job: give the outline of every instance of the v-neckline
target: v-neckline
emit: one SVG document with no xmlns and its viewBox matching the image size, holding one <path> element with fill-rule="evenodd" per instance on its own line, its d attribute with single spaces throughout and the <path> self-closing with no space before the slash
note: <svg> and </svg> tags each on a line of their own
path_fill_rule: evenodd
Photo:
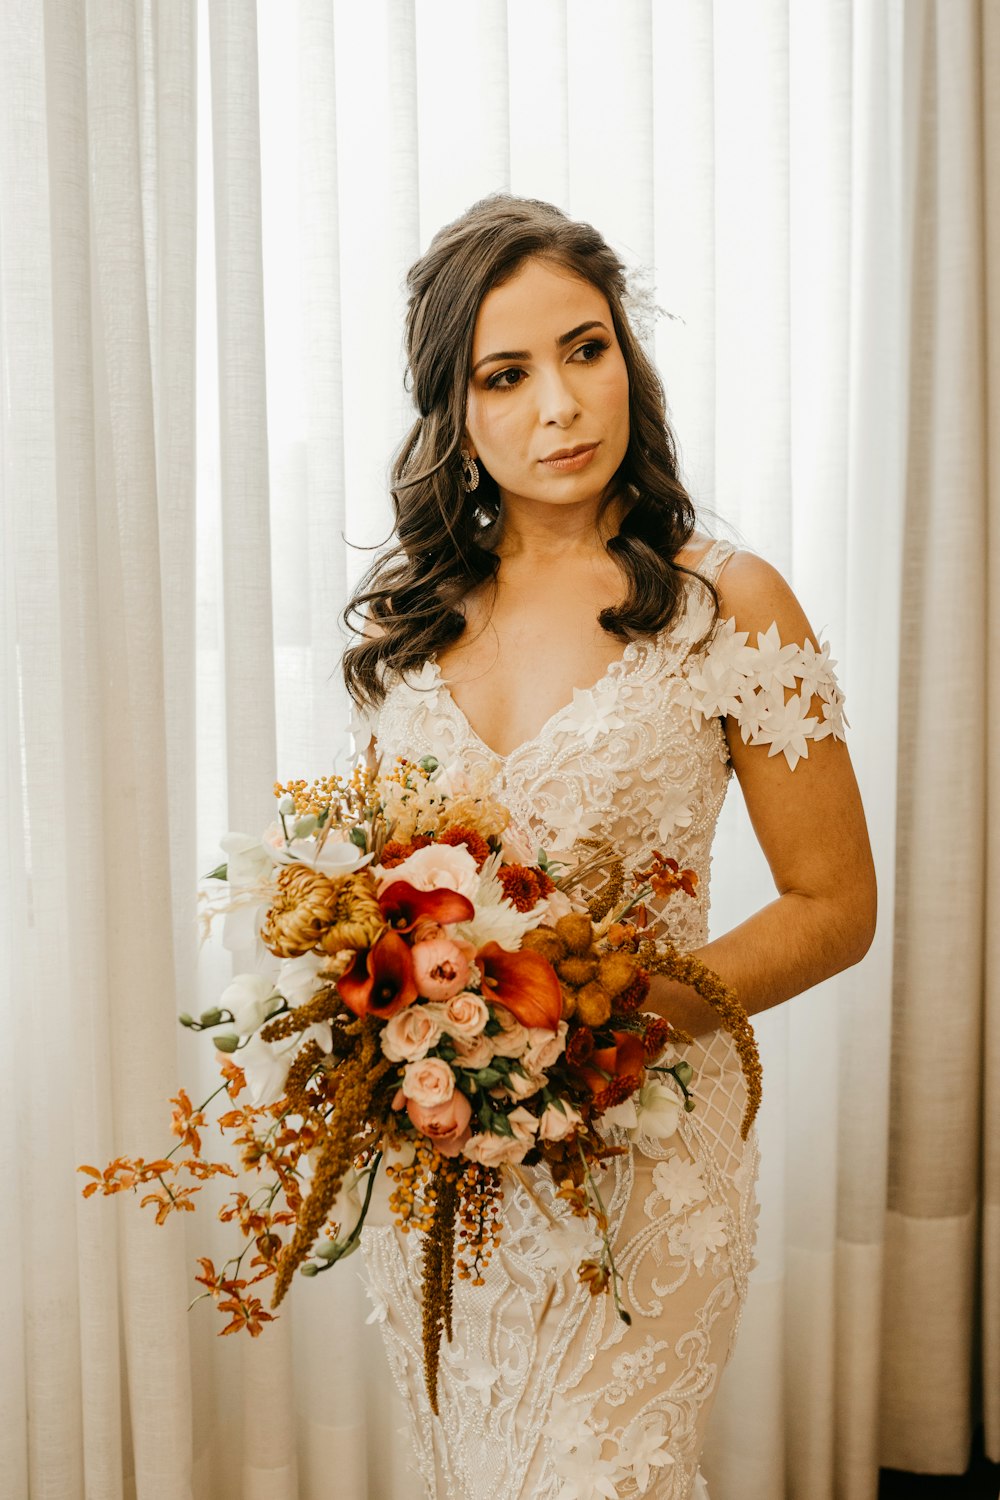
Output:
<svg viewBox="0 0 1000 1500">
<path fill-rule="evenodd" d="M 509 751 L 502 754 L 488 744 L 474 727 L 466 712 L 457 701 L 434 656 L 427 658 L 440 687 L 445 693 L 455 712 L 479 746 L 495 759 L 504 764 L 526 749 L 540 742 L 553 723 L 574 706 L 576 691 L 596 692 L 611 678 L 618 675 L 635 655 L 640 644 L 651 645 L 660 638 L 658 633 L 655 637 L 638 639 L 628 642 L 622 653 L 608 664 L 598 679 L 586 689 L 573 688 L 574 697 L 552 713 L 543 723 L 535 734 L 517 744 Z"/>
<path fill-rule="evenodd" d="M 487 743 L 475 728 L 464 709 L 457 702 L 447 681 L 444 677 L 435 655 L 431 655 L 428 659 L 440 688 L 444 691 L 454 711 L 478 745 L 488 754 L 503 765 L 525 750 L 539 743 L 553 723 L 573 707 L 575 697 L 555 711 L 547 718 L 534 735 L 517 744 L 507 754 L 502 754 Z M 623 671 L 627 663 L 633 659 L 641 644 L 650 649 L 659 644 L 665 635 L 673 634 L 690 607 L 690 601 L 685 598 L 677 614 L 666 629 L 647 637 L 638 637 L 627 644 L 620 656 L 610 662 L 596 681 L 583 691 L 594 692 L 601 688 L 609 679 Z M 715 538 L 705 549 L 694 572 L 698 572 L 719 546 L 724 544 L 723 539 Z M 581 690 L 574 687 L 574 694 Z"/>
</svg>

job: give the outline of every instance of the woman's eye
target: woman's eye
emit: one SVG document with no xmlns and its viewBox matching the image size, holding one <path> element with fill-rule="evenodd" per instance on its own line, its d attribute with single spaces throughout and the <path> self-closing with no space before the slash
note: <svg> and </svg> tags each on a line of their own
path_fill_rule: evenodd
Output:
<svg viewBox="0 0 1000 1500">
<path fill-rule="evenodd" d="M 513 376 L 519 376 L 524 372 L 512 367 L 496 373 L 489 378 L 486 383 L 488 389 L 512 389 L 522 382 L 518 379 L 510 382 L 506 377 Z"/>
<path fill-rule="evenodd" d="M 581 346 L 576 352 L 578 354 L 586 354 L 587 358 L 582 362 L 589 363 L 594 363 L 604 354 L 609 347 L 607 342 L 600 340 L 592 340 Z"/>
</svg>

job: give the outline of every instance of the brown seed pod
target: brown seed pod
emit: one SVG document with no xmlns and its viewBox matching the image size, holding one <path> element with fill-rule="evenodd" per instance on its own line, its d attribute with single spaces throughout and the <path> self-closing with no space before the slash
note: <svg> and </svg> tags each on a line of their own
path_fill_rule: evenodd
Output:
<svg viewBox="0 0 1000 1500">
<path fill-rule="evenodd" d="M 577 991 L 566 985 L 561 985 L 562 1005 L 561 1018 L 567 1021 L 573 1017 L 576 1012 L 577 1006 Z"/>
<path fill-rule="evenodd" d="M 612 953 L 601 957 L 598 968 L 598 979 L 611 996 L 615 996 L 627 988 L 634 978 L 638 968 L 637 960 L 624 953 Z"/>
<path fill-rule="evenodd" d="M 594 979 L 598 968 L 597 962 L 594 958 L 574 955 L 572 954 L 555 963 L 557 975 L 567 984 L 578 988 Z"/>
<path fill-rule="evenodd" d="M 555 931 L 572 954 L 589 954 L 593 940 L 593 925 L 589 916 L 581 913 L 569 913 L 558 920 L 555 926 Z"/>
<path fill-rule="evenodd" d="M 522 939 L 522 949 L 537 952 L 553 963 L 565 957 L 567 950 L 565 944 L 551 927 L 542 925 L 527 932 Z"/>
<path fill-rule="evenodd" d="M 592 981 L 578 990 L 576 998 L 576 1017 L 586 1025 L 594 1028 L 604 1025 L 611 1015 L 611 998 L 599 983 Z"/>
</svg>

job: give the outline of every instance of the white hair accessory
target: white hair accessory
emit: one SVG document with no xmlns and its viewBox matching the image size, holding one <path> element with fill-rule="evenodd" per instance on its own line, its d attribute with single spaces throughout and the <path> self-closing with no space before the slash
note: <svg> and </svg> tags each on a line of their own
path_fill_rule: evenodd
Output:
<svg viewBox="0 0 1000 1500">
<path fill-rule="evenodd" d="M 626 290 L 623 300 L 623 307 L 631 327 L 637 338 L 652 357 L 656 324 L 661 315 L 673 319 L 679 316 L 669 312 L 657 303 L 654 273 L 653 267 L 647 264 L 638 264 L 627 268 L 625 275 Z"/>
</svg>

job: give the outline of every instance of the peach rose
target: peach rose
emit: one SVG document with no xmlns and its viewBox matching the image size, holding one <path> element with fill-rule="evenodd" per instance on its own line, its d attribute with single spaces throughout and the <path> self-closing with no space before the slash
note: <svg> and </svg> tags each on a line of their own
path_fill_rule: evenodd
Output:
<svg viewBox="0 0 1000 1500">
<path fill-rule="evenodd" d="M 441 1104 L 451 1099 L 455 1088 L 455 1077 L 452 1069 L 447 1062 L 439 1058 L 426 1058 L 406 1064 L 401 1085 L 404 1094 L 408 1100 L 413 1100 L 422 1106 L 431 1107 Z"/>
<path fill-rule="evenodd" d="M 520 1163 L 530 1148 L 531 1142 L 505 1136 L 496 1135 L 491 1132 L 483 1132 L 470 1138 L 462 1149 L 462 1154 L 471 1160 L 486 1166 L 498 1166 L 505 1162 Z"/>
<path fill-rule="evenodd" d="M 416 1004 L 392 1016 L 386 1023 L 380 1035 L 380 1045 L 385 1056 L 395 1062 L 411 1062 L 423 1058 L 439 1039 L 441 1034 L 441 1024 L 428 1006 Z"/>
<path fill-rule="evenodd" d="M 450 1098 L 439 1104 L 427 1107 L 411 1098 L 407 1104 L 407 1113 L 415 1128 L 429 1138 L 443 1156 L 456 1156 L 469 1140 L 469 1122 L 471 1118 L 471 1106 L 466 1096 L 456 1088 Z"/>
<path fill-rule="evenodd" d="M 474 901 L 479 885 L 479 876 L 475 860 L 464 845 L 450 845 L 433 843 L 418 850 L 398 865 L 388 870 L 379 872 L 379 895 L 389 885 L 396 882 L 406 882 L 419 891 L 442 889 L 454 891 Z"/>
<path fill-rule="evenodd" d="M 566 1021 L 560 1021 L 556 1033 L 543 1028 L 528 1028 L 529 1044 L 521 1059 L 522 1063 L 529 1072 L 543 1073 L 553 1065 L 564 1050 L 568 1027 Z"/>
<path fill-rule="evenodd" d="M 443 1001 L 449 999 L 463 989 L 469 974 L 469 958 L 459 945 L 445 937 L 416 943 L 411 950 L 414 977 L 421 994 L 433 1001 Z"/>
<path fill-rule="evenodd" d="M 469 1040 L 481 1034 L 489 1019 L 489 1010 L 485 1002 L 480 996 L 468 991 L 462 991 L 441 1004 L 429 1007 L 443 1030 L 456 1040 L 460 1039 Z"/>
<path fill-rule="evenodd" d="M 453 1036 L 457 1064 L 469 1069 L 479 1069 L 488 1066 L 494 1054 L 488 1037 L 481 1033 L 474 1037 Z"/>
<path fill-rule="evenodd" d="M 506 1007 L 497 1005 L 493 1007 L 494 1018 L 500 1023 L 502 1030 L 491 1037 L 491 1043 L 495 1054 L 508 1057 L 520 1057 L 529 1046 L 530 1040 L 528 1029 L 518 1021 Z"/>
<path fill-rule="evenodd" d="M 512 1071 L 507 1078 L 505 1087 L 508 1094 L 515 1099 L 521 1099 L 529 1097 L 537 1092 L 546 1082 L 545 1078 L 532 1073 L 524 1074 L 519 1074 Z"/>
<path fill-rule="evenodd" d="M 565 1103 L 565 1112 L 554 1104 L 548 1105 L 538 1121 L 538 1139 L 555 1141 L 563 1139 L 582 1123 L 582 1117 L 570 1104 Z"/>
<path fill-rule="evenodd" d="M 507 1118 L 514 1131 L 514 1138 L 530 1145 L 534 1143 L 534 1139 L 538 1129 L 539 1119 L 523 1107 L 519 1107 L 509 1112 Z"/>
</svg>

